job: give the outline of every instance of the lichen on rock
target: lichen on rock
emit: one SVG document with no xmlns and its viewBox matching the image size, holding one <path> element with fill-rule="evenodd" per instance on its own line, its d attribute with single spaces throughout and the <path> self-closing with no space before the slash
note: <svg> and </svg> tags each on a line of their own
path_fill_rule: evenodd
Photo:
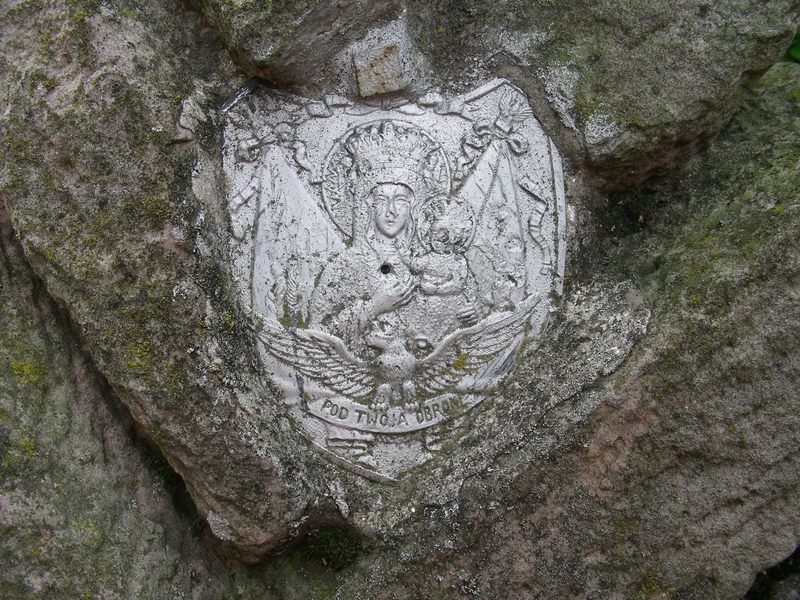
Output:
<svg viewBox="0 0 800 600">
<path fill-rule="evenodd" d="M 738 597 L 745 593 L 756 573 L 788 556 L 797 544 L 799 422 L 793 401 L 800 372 L 798 341 L 800 64 L 777 62 L 797 29 L 798 3 L 660 3 L 444 2 L 375 3 L 201 2 L 201 14 L 181 3 L 132 1 L 123 6 L 83 0 L 64 2 L 9 2 L 0 9 L 0 156 L 0 586 L 3 597 L 330 598 Z M 254 339 L 231 285 L 219 107 L 253 74 L 311 94 L 354 93 L 355 77 L 339 82 L 343 60 L 368 34 L 399 18 L 422 60 L 418 77 L 440 90 L 465 89 L 490 76 L 505 75 L 526 92 L 539 118 L 567 157 L 568 261 L 564 299 L 541 335 L 522 349 L 516 374 L 488 401 L 450 425 L 461 437 L 425 440 L 440 449 L 436 459 L 391 486 L 364 479 L 316 455 L 283 411 L 276 390 L 259 365 Z M 419 90 L 411 84 L 397 96 L 373 100 L 405 102 Z"/>
</svg>

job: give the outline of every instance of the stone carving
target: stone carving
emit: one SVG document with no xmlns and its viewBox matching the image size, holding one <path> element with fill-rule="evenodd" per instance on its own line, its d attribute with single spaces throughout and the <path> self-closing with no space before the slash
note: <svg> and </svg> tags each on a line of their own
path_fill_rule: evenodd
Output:
<svg viewBox="0 0 800 600">
<path fill-rule="evenodd" d="M 224 165 L 228 179 L 232 263 L 242 301 L 249 311 L 265 368 L 282 389 L 291 415 L 322 454 L 372 479 L 389 480 L 432 457 L 445 435 L 455 435 L 465 414 L 503 381 L 526 341 L 534 343 L 562 283 L 564 260 L 564 199 L 560 158 L 552 142 L 544 135 L 522 93 L 504 80 L 496 80 L 469 94 L 447 100 L 432 92 L 415 103 L 394 99 L 359 105 L 335 96 L 319 102 L 270 91 L 253 93 L 228 111 Z"/>
</svg>

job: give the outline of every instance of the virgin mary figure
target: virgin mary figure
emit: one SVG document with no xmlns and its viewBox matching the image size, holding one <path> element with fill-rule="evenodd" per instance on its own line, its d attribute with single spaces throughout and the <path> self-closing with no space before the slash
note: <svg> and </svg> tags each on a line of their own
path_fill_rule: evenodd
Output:
<svg viewBox="0 0 800 600">
<path fill-rule="evenodd" d="M 309 326 L 325 330 L 342 338 L 351 350 L 361 354 L 369 352 L 372 336 L 408 335 L 407 308 L 416 293 L 415 278 L 410 268 L 414 244 L 415 224 L 424 205 L 433 197 L 449 193 L 449 173 L 446 159 L 440 146 L 414 125 L 397 121 L 386 120 L 366 124 L 350 130 L 334 149 L 328 160 L 328 179 L 338 196 L 326 198 L 329 212 L 336 223 L 350 239 L 350 245 L 329 261 L 318 280 L 310 302 Z"/>
</svg>

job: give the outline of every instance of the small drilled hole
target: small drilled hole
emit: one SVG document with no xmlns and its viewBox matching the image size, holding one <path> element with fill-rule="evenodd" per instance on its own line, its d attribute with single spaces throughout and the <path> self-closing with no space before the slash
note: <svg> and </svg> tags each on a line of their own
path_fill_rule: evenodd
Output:
<svg viewBox="0 0 800 600">
<path fill-rule="evenodd" d="M 391 271 L 391 266 L 387 264 L 383 264 L 380 268 L 380 272 L 385 275 L 390 273 Z"/>
</svg>

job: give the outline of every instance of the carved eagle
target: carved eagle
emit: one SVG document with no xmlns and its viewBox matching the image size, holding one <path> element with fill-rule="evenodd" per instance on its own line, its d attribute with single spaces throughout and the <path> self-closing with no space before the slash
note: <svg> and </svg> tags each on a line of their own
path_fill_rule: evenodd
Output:
<svg viewBox="0 0 800 600">
<path fill-rule="evenodd" d="M 400 337 L 385 346 L 376 360 L 370 363 L 353 354 L 339 337 L 313 329 L 288 329 L 256 314 L 255 332 L 267 351 L 303 375 L 315 380 L 327 388 L 354 400 L 373 398 L 377 408 L 384 408 L 401 398 L 408 404 L 413 403 L 418 394 L 429 396 L 444 392 L 458 386 L 468 376 L 478 376 L 477 387 L 486 390 L 497 384 L 498 377 L 481 378 L 495 360 L 514 349 L 515 341 L 522 332 L 539 300 L 535 298 L 520 304 L 517 310 L 492 314 L 473 326 L 457 330 L 444 338 L 434 350 L 422 358 L 418 358 L 408 351 Z"/>
</svg>

